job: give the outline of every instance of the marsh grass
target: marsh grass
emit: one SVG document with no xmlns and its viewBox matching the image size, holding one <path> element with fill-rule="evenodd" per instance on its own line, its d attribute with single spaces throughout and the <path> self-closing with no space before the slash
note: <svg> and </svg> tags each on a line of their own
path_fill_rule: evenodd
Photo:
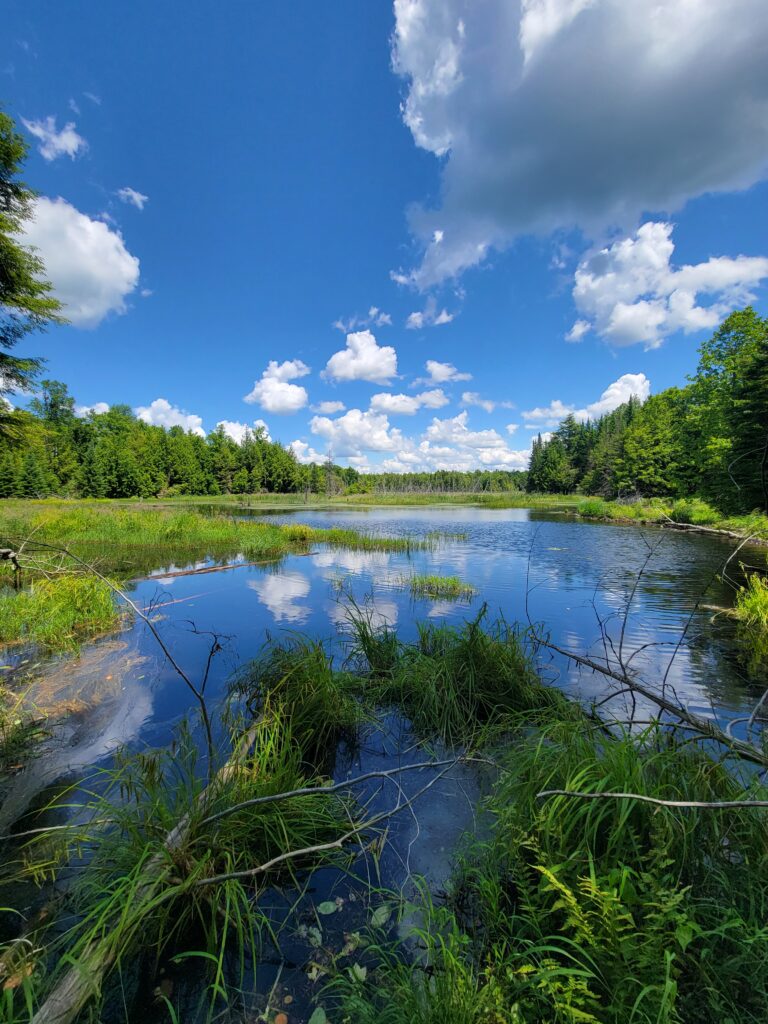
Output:
<svg viewBox="0 0 768 1024">
<path fill-rule="evenodd" d="M 340 1015 L 367 1024 L 499 1024 L 547 1021 L 574 1024 L 665 1024 L 763 1021 L 768 998 L 768 930 L 764 925 L 768 902 L 768 824 L 760 809 L 709 811 L 657 808 L 628 799 L 590 801 L 564 797 L 542 800 L 536 794 L 551 787 L 583 792 L 633 792 L 666 799 L 722 800 L 743 797 L 744 790 L 731 770 L 698 749 L 675 742 L 660 725 L 637 735 L 599 732 L 574 709 L 573 715 L 544 722 L 538 734 L 518 733 L 515 744 L 495 753 L 502 770 L 488 805 L 494 821 L 491 837 L 470 847 L 458 868 L 444 907 L 422 897 L 419 958 L 397 944 L 381 947 L 378 966 L 362 985 L 340 974 L 328 992 L 339 999 Z M 752 796 L 765 799 L 767 789 L 754 782 L 748 787 Z"/>
<path fill-rule="evenodd" d="M 164 560 L 181 563 L 207 557 L 228 557 L 242 552 L 251 561 L 277 559 L 291 553 L 306 551 L 313 542 L 364 550 L 408 552 L 425 544 L 410 538 L 393 538 L 362 533 L 349 529 L 320 529 L 301 524 L 283 525 L 229 515 L 224 505 L 214 514 L 205 514 L 205 510 L 147 507 L 130 509 L 110 504 L 77 503 L 13 502 L 0 507 L 0 541 L 17 545 L 29 537 L 33 549 L 35 541 L 62 546 L 88 561 L 98 561 L 101 566 L 125 576 L 146 570 Z"/>
<path fill-rule="evenodd" d="M 119 621 L 119 615 L 110 586 L 96 577 L 85 575 L 59 575 L 49 579 L 38 578 L 26 589 L 16 592 L 8 590 L 0 592 L 0 645 L 31 643 L 50 650 L 76 652 L 83 641 L 115 629 Z"/>
<path fill-rule="evenodd" d="M 322 644 L 299 635 L 292 635 L 277 642 L 268 637 L 260 657 L 248 664 L 238 673 L 233 686 L 233 694 L 243 699 L 250 713 L 256 717 L 267 703 L 277 701 L 290 719 L 292 736 L 309 763 L 325 770 L 332 769 L 338 744 L 343 740 L 348 744 L 353 744 L 364 715 L 362 706 L 356 695 L 360 689 L 358 680 L 349 672 L 336 670 L 332 657 Z"/>
<path fill-rule="evenodd" d="M 365 681 L 367 700 L 375 705 L 394 705 L 402 709 L 418 733 L 425 738 L 438 737 L 450 745 L 470 743 L 498 728 L 504 728 L 507 717 L 517 712 L 532 713 L 565 706 L 560 692 L 541 684 L 521 633 L 502 621 L 484 626 L 485 611 L 460 628 L 430 623 L 418 624 L 418 640 L 412 644 L 402 644 L 388 627 L 372 627 L 370 618 L 358 609 L 350 617 L 350 643 L 352 660 L 367 667 L 368 677 Z"/>
<path fill-rule="evenodd" d="M 428 539 L 423 541 L 407 537 L 389 537 L 364 533 L 354 530 L 336 527 L 328 528 L 319 528 L 300 524 L 290 524 L 281 528 L 289 541 L 305 544 L 323 543 L 333 547 L 341 547 L 354 550 L 396 552 L 407 552 L 423 549 L 429 545 Z"/>
<path fill-rule="evenodd" d="M 24 763 L 28 760 L 32 743 L 44 735 L 44 719 L 38 714 L 33 713 L 27 705 L 25 693 L 20 694 L 5 686 L 0 681 L 0 783 L 6 774 L 20 762 Z"/>
<path fill-rule="evenodd" d="M 440 599 L 458 600 L 471 598 L 476 592 L 474 587 L 455 576 L 419 575 L 404 578 L 403 582 L 410 590 L 413 596 Z"/>
<path fill-rule="evenodd" d="M 199 957 L 201 972 L 206 976 L 211 1004 L 227 1000 L 228 991 L 236 992 L 254 965 L 263 935 L 272 926 L 259 905 L 259 895 L 267 886 L 284 882 L 293 886 L 301 869 L 335 861 L 338 854 L 325 853 L 282 865 L 250 880 L 224 877 L 214 884 L 199 887 L 202 880 L 252 868 L 292 849 L 302 849 L 330 840 L 349 827 L 351 809 L 337 796 L 294 797 L 223 814 L 242 802 L 323 783 L 305 769 L 307 758 L 293 734 L 289 715 L 279 702 L 262 707 L 251 752 L 230 770 L 220 773 L 206 791 L 197 742 L 185 727 L 172 747 L 164 751 L 120 755 L 114 767 L 103 773 L 86 804 L 75 809 L 81 823 L 34 839 L 25 849 L 24 872 L 40 883 L 53 878 L 67 863 L 78 862 L 83 850 L 93 850 L 92 858 L 72 893 L 70 910 L 77 922 L 64 933 L 54 934 L 48 950 L 52 974 L 43 984 L 44 991 L 73 961 L 88 970 L 96 947 L 113 974 L 131 979 L 138 954 L 151 955 L 153 967 L 170 953 Z M 187 827 L 177 842 L 167 840 L 182 821 Z"/>
<path fill-rule="evenodd" d="M 756 512 L 748 515 L 734 516 L 725 516 L 706 502 L 697 498 L 680 499 L 676 501 L 658 498 L 629 504 L 597 498 L 580 499 L 576 507 L 576 514 L 583 518 L 652 524 L 669 522 L 731 532 L 763 541 L 768 540 L 768 516 Z"/>
</svg>

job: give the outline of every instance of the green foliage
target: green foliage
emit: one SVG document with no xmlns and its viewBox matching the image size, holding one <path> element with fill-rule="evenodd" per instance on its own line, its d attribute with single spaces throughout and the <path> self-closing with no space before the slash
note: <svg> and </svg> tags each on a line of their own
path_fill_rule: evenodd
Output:
<svg viewBox="0 0 768 1024">
<path fill-rule="evenodd" d="M 84 640 L 115 628 L 118 622 L 118 614 L 110 587 L 103 581 L 90 575 L 82 576 L 60 575 L 47 579 L 43 578 L 34 581 L 29 588 L 18 592 L 0 590 L 0 644 L 33 643 L 52 650 L 76 650 Z"/>
<path fill-rule="evenodd" d="M 18 436 L 19 418 L 11 412 L 3 397 L 5 393 L 31 387 L 40 368 L 40 361 L 32 358 L 20 358 L 9 354 L 15 345 L 28 334 L 60 319 L 60 303 L 50 295 L 50 284 L 42 278 L 44 270 L 41 260 L 29 249 L 20 244 L 17 237 L 25 222 L 31 216 L 34 193 L 18 178 L 26 155 L 26 144 L 8 115 L 0 111 L 0 435 Z"/>
<path fill-rule="evenodd" d="M 768 633 L 768 582 L 765 578 L 753 573 L 749 577 L 746 585 L 738 592 L 735 605 L 737 612 L 747 624 Z"/>
<path fill-rule="evenodd" d="M 688 499 L 680 499 L 673 504 L 670 515 L 675 522 L 694 525 L 712 525 L 718 522 L 721 518 L 720 514 L 711 506 L 701 499 L 692 498 Z"/>
<path fill-rule="evenodd" d="M 687 388 L 669 388 L 641 404 L 635 398 L 595 421 L 577 422 L 572 415 L 566 418 L 548 442 L 538 438 L 533 446 L 526 489 L 554 493 L 574 490 L 620 500 L 623 496 L 707 499 L 724 513 L 768 512 L 768 322 L 749 307 L 731 314 L 701 349 L 698 369 Z"/>
<path fill-rule="evenodd" d="M 434 575 L 415 575 L 405 579 L 405 581 L 412 594 L 417 597 L 427 597 L 437 599 L 458 599 L 472 597 L 475 593 L 475 588 L 471 585 L 454 576 L 443 577 Z"/>
<path fill-rule="evenodd" d="M 558 692 L 541 684 L 519 633 L 502 622 L 483 628 L 483 611 L 478 618 L 459 629 L 445 625 L 419 624 L 419 638 L 415 644 L 402 644 L 388 627 L 374 628 L 363 610 L 359 609 L 351 615 L 351 657 L 370 672 L 365 684 L 366 699 L 376 705 L 393 704 L 401 708 L 419 733 L 426 738 L 440 737 L 449 744 L 469 743 L 502 727 L 506 718 L 517 711 L 537 712 L 559 707 L 564 700 Z"/>
<path fill-rule="evenodd" d="M 201 976 L 208 981 L 211 1003 L 240 988 L 270 924 L 258 898 L 270 886 L 295 881 L 294 861 L 283 861 L 250 879 L 229 877 L 234 873 L 267 864 L 289 850 L 299 850 L 328 841 L 349 828 L 351 808 L 335 794 L 322 794 L 322 779 L 307 774 L 301 764 L 307 759 L 292 733 L 290 717 L 278 703 L 267 705 L 254 725 L 246 753 L 242 723 L 234 723 L 231 743 L 243 751 L 232 770 L 220 772 L 208 788 L 193 734 L 184 726 L 170 749 L 118 755 L 115 766 L 103 772 L 95 791 L 73 816 L 70 827 L 35 837 L 24 849 L 24 874 L 43 883 L 87 848 L 94 849 L 93 859 L 70 895 L 75 909 L 74 924 L 50 934 L 51 971 L 40 996 L 75 962 L 87 971 L 92 949 L 96 943 L 111 971 L 122 974 L 142 954 L 159 959 L 171 953 L 199 958 Z M 269 801 L 269 797 L 309 786 L 317 787 L 319 794 Z M 319 852 L 299 866 L 329 864 L 335 860 L 334 851 Z M 265 800 L 232 812 L 241 802 Z M 200 888 L 203 878 L 217 880 Z"/>
<path fill-rule="evenodd" d="M 247 708 L 254 716 L 259 715 L 267 704 L 278 703 L 290 720 L 292 735 L 310 764 L 328 769 L 332 768 L 337 744 L 343 739 L 352 742 L 362 718 L 362 708 L 355 695 L 359 688 L 356 679 L 348 673 L 334 670 L 333 659 L 320 643 L 296 635 L 278 643 L 268 637 L 261 656 L 241 670 L 234 685 L 234 692 L 245 700 Z"/>
<path fill-rule="evenodd" d="M 679 744 L 659 725 L 636 735 L 603 733 L 575 714 L 552 718 L 537 735 L 519 736 L 496 755 L 502 768 L 487 807 L 494 821 L 489 839 L 471 844 L 454 879 L 447 907 L 436 908 L 425 894 L 417 902 L 416 920 L 424 921 L 407 938 L 417 940 L 422 954 L 415 965 L 400 946 L 374 946 L 375 963 L 362 984 L 340 975 L 329 989 L 352 1020 L 398 1024 L 556 1022 L 563 1024 L 685 1024 L 762 1021 L 768 993 L 768 931 L 763 924 L 768 903 L 768 827 L 762 810 L 745 808 L 708 811 L 658 808 L 632 799 L 581 800 L 569 797 L 540 798 L 538 794 L 547 789 L 587 792 L 630 792 L 666 799 L 723 801 L 744 795 L 731 769 L 694 747 Z M 753 782 L 750 795 L 765 800 L 766 789 Z"/>
</svg>

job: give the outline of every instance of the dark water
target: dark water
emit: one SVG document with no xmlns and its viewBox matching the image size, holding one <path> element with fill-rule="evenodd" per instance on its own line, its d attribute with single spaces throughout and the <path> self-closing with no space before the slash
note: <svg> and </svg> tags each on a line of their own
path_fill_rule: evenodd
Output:
<svg viewBox="0 0 768 1024">
<path fill-rule="evenodd" d="M 212 702 L 225 695 L 232 672 L 258 654 L 268 636 L 297 630 L 339 645 L 350 597 L 369 609 L 374 622 L 388 623 L 406 640 L 415 635 L 417 621 L 438 620 L 457 623 L 476 616 L 485 602 L 489 618 L 541 623 L 556 643 L 575 652 L 603 656 L 606 642 L 647 681 L 657 685 L 665 674 L 677 697 L 693 710 L 725 719 L 738 715 L 754 698 L 758 682 L 746 677 L 732 620 L 717 610 L 731 604 L 734 590 L 717 578 L 734 546 L 723 539 L 685 533 L 586 522 L 551 513 L 459 507 L 301 511 L 282 514 L 280 520 L 353 528 L 379 535 L 434 539 L 432 548 L 407 555 L 320 548 L 307 556 L 291 556 L 272 566 L 245 566 L 200 576 L 166 576 L 180 567 L 164 566 L 154 578 L 136 583 L 130 596 L 143 608 L 151 608 L 166 642 L 192 678 L 201 678 L 213 630 L 225 636 L 223 652 L 214 659 L 207 691 Z M 105 763 L 116 746 L 165 746 L 181 719 L 193 709 L 187 690 L 162 659 L 147 628 L 138 622 L 123 632 L 121 649 L 98 643 L 84 653 L 83 671 L 73 673 L 88 709 L 70 716 L 44 754 L 16 781 L 0 817 L 2 833 L 28 802 L 49 798 L 57 778 L 84 775 L 92 766 Z M 478 801 L 488 782 L 482 774 L 464 767 L 436 785 L 417 811 L 393 821 L 377 882 L 406 893 L 415 876 L 425 876 L 433 891 L 445 884 L 459 835 L 475 828 Z M 338 762 L 337 778 L 424 759 L 407 732 L 407 724 L 394 718 L 368 730 L 355 754 Z M 296 997 L 293 1021 L 312 1004 L 305 971 L 306 943 L 291 930 L 280 955 L 296 940 L 295 967 L 264 964 L 257 988 L 264 992 L 280 977 Z M 355 879 L 331 872 L 315 877 L 308 899 L 340 898 L 344 908 L 335 927 L 349 931 L 361 926 Z M 571 694 L 587 700 L 607 695 L 606 680 L 558 657 L 543 659 L 544 676 Z M 402 580 L 415 573 L 459 576 L 477 590 L 475 598 L 459 602 L 412 598 Z M 392 794 L 372 786 L 361 795 L 373 800 L 372 812 L 390 805 Z M 424 784 L 424 773 L 416 773 L 403 785 L 407 794 Z M 765 550 L 756 549 L 741 558 L 765 565 Z M 275 919 L 280 919 L 282 897 L 275 893 Z"/>
</svg>

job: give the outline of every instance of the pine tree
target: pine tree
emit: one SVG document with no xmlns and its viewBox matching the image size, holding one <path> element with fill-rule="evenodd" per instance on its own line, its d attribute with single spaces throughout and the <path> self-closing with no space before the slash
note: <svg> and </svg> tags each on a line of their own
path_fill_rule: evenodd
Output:
<svg viewBox="0 0 768 1024">
<path fill-rule="evenodd" d="M 104 498 L 107 494 L 107 484 L 103 453 L 103 448 L 95 441 L 88 449 L 81 469 L 80 482 L 80 490 L 83 497 Z"/>
<path fill-rule="evenodd" d="M 0 498 L 5 498 L 18 496 L 20 487 L 16 465 L 9 454 L 4 457 L 0 461 Z"/>
<path fill-rule="evenodd" d="M 31 449 L 25 456 L 22 466 L 20 485 L 21 496 L 28 498 L 42 498 L 48 493 L 46 479 L 37 457 Z"/>
<path fill-rule="evenodd" d="M 51 285 L 41 278 L 44 270 L 41 260 L 29 249 L 18 243 L 18 237 L 26 220 L 31 216 L 34 194 L 18 177 L 28 147 L 8 115 L 0 111 L 0 400 L 5 393 L 31 387 L 41 365 L 38 359 L 13 357 L 10 352 L 20 340 L 28 334 L 53 322 L 60 322 L 61 305 L 50 293 Z M 13 433 L 19 422 L 4 401 L 0 401 L 0 433 Z"/>
</svg>

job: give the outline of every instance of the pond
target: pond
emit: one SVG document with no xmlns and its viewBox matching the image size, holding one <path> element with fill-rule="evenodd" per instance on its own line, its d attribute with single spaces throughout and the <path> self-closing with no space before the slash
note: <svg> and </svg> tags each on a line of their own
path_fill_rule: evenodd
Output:
<svg viewBox="0 0 768 1024">
<path fill-rule="evenodd" d="M 488 619 L 539 623 L 555 643 L 577 653 L 603 656 L 607 641 L 649 682 L 657 685 L 665 675 L 678 700 L 701 714 L 735 718 L 754 698 L 757 682 L 749 679 L 740 657 L 732 620 L 719 610 L 731 604 L 733 591 L 719 576 L 735 544 L 716 537 L 584 521 L 562 514 L 529 510 L 438 507 L 299 510 L 278 514 L 279 521 L 354 528 L 369 533 L 429 540 L 429 546 L 410 554 L 325 548 L 264 565 L 241 564 L 221 572 L 179 575 L 188 566 L 164 566 L 132 585 L 131 598 L 150 613 L 173 655 L 194 680 L 202 677 L 213 632 L 220 636 L 223 650 L 212 662 L 207 694 L 212 704 L 226 695 L 233 672 L 260 652 L 268 637 L 296 630 L 337 645 L 340 662 L 345 657 L 341 636 L 353 600 L 377 624 L 388 624 L 405 640 L 415 637 L 419 621 L 460 623 L 484 612 Z M 58 661 L 17 664 L 17 672 L 31 672 L 41 705 L 51 688 L 73 711 L 55 730 L 54 742 L 13 782 L 0 815 L 0 832 L 5 832 L 29 804 L 41 807 L 55 794 L 57 784 L 86 776 L 122 744 L 134 749 L 167 746 L 182 719 L 194 710 L 189 693 L 161 656 L 146 626 L 135 621 L 119 637 L 92 644 L 77 662 Z M 407 894 L 414 878 L 423 876 L 433 892 L 445 885 L 462 832 L 478 829 L 478 804 L 488 785 L 487 772 L 464 766 L 437 782 L 418 810 L 393 818 L 386 848 L 376 866 L 379 885 Z M 338 753 L 336 779 L 425 759 L 402 719 L 390 714 L 366 729 L 357 749 Z M 275 956 L 264 958 L 256 986 L 262 993 L 278 986 L 290 995 L 293 1022 L 309 1017 L 313 981 L 306 981 L 307 933 L 312 939 L 312 916 L 298 933 L 292 925 Z M 327 930 L 340 944 L 366 922 L 358 918 L 356 878 L 328 870 L 314 875 L 308 899 L 337 899 L 341 910 Z M 606 679 L 557 656 L 542 661 L 544 677 L 576 698 L 591 701 L 608 693 Z M 415 574 L 457 576 L 474 588 L 474 595 L 453 601 L 412 596 L 406 582 Z M 373 783 L 357 795 L 370 801 L 373 812 L 390 804 L 392 794 Z M 293 897 L 275 893 L 274 921 L 288 921 Z M 422 774 L 402 783 L 406 797 L 425 783 Z M 361 885 L 372 866 L 366 860 L 356 870 Z M 755 548 L 748 559 L 765 564 L 765 551 Z M 143 995 L 151 1018 L 153 980 Z M 60 810 L 35 822 L 62 820 Z"/>
</svg>

